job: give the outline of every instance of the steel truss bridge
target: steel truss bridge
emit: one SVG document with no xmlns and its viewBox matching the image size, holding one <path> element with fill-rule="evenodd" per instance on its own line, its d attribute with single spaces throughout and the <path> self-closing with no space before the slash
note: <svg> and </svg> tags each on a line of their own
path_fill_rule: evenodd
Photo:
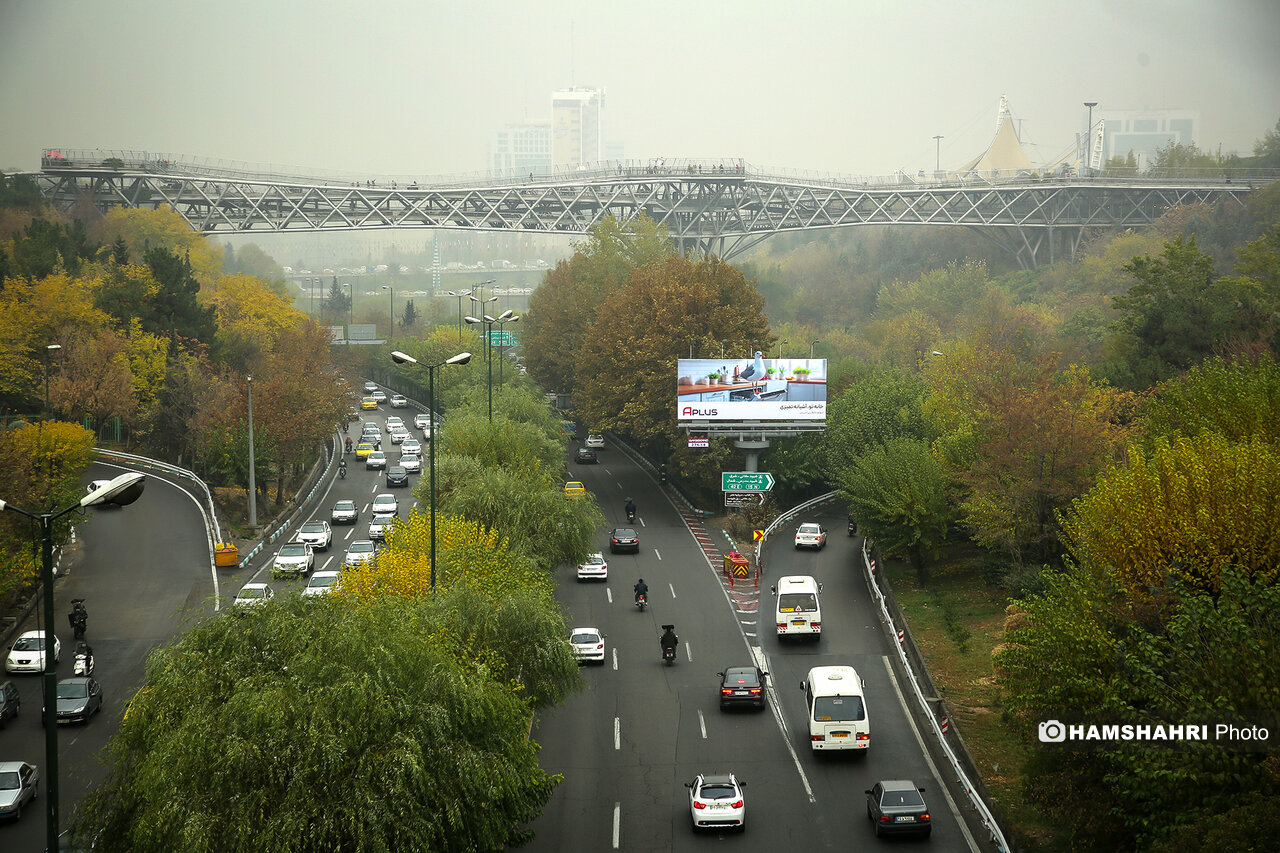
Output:
<svg viewBox="0 0 1280 853">
<path fill-rule="evenodd" d="M 608 216 L 625 222 L 646 215 L 668 230 L 678 250 L 732 258 L 776 233 L 867 225 L 928 225 L 974 227 L 1028 268 L 1076 253 L 1084 239 L 1104 230 L 1148 225 L 1178 206 L 1238 203 L 1254 188 L 1279 178 L 1280 174 L 1211 174 L 1189 170 L 1137 176 L 1098 172 L 1084 178 L 1022 173 L 938 173 L 934 176 L 867 178 L 807 173 L 771 174 L 734 159 L 619 161 L 545 175 L 482 175 L 415 180 L 288 175 L 275 168 L 130 152 L 49 150 L 44 151 L 41 172 L 32 173 L 46 199 L 65 213 L 91 205 L 104 212 L 115 207 L 172 208 L 205 235 L 412 228 L 582 234 Z"/>
</svg>

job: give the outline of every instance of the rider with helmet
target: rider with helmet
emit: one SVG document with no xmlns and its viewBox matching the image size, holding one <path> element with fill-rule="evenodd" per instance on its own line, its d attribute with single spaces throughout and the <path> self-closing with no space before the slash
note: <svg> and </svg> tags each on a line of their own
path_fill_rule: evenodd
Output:
<svg viewBox="0 0 1280 853">
<path fill-rule="evenodd" d="M 633 587 L 635 594 L 635 601 L 638 601 L 643 596 L 647 598 L 648 586 L 641 577 Z"/>
</svg>

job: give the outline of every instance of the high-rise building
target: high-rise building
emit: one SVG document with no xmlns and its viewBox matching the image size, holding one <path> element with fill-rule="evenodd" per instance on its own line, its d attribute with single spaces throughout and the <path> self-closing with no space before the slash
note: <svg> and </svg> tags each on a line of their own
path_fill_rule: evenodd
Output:
<svg viewBox="0 0 1280 853">
<path fill-rule="evenodd" d="M 1200 134 L 1200 112 L 1195 110 L 1165 109 L 1161 110 L 1102 110 L 1098 116 L 1104 120 L 1104 163 L 1115 157 L 1126 158 L 1131 151 L 1141 166 L 1154 162 L 1157 151 L 1173 142 L 1190 147 Z"/>
<path fill-rule="evenodd" d="M 605 92 L 601 89 L 578 87 L 553 91 L 552 97 L 552 124 L 553 130 L 552 159 L 556 167 L 570 167 L 602 161 L 603 132 L 602 115 Z"/>
<path fill-rule="evenodd" d="M 531 174 L 538 176 L 550 175 L 552 168 L 552 128 L 551 124 L 526 123 L 507 124 L 495 133 L 491 141 L 488 163 L 489 171 L 496 175 L 509 175 L 520 176 Z"/>
</svg>

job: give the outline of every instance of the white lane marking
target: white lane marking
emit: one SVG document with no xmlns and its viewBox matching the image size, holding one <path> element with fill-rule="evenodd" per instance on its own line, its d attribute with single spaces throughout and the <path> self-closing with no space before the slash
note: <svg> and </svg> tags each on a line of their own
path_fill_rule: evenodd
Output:
<svg viewBox="0 0 1280 853">
<path fill-rule="evenodd" d="M 672 598 L 674 599 L 677 597 L 674 588 L 673 584 L 669 583 L 669 587 L 671 594 Z"/>
<path fill-rule="evenodd" d="M 698 710 L 698 715 L 702 739 L 707 739 L 707 733 L 704 715 L 702 711 Z"/>
<path fill-rule="evenodd" d="M 757 620 L 751 620 L 739 619 L 740 623 L 744 625 L 753 625 L 757 624 Z M 739 611 L 742 612 L 751 612 L 749 611 Z"/>
<path fill-rule="evenodd" d="M 662 559 L 661 555 L 657 548 L 653 550 L 653 552 L 657 559 L 661 561 Z"/>
<path fill-rule="evenodd" d="M 692 653 L 690 644 L 687 641 L 685 645 L 687 658 L 690 663 L 693 659 L 692 657 Z"/>
<path fill-rule="evenodd" d="M 619 849 L 620 823 L 620 803 L 615 802 L 613 816 L 612 839 L 612 845 L 613 849 Z"/>
<path fill-rule="evenodd" d="M 614 671 L 618 671 L 617 649 L 615 647 L 611 649 L 612 653 L 612 667 Z"/>
<path fill-rule="evenodd" d="M 972 852 L 978 853 L 978 847 L 950 792 L 944 783 L 920 732 L 901 689 L 888 656 L 882 656 L 882 661 L 890 681 L 893 686 L 904 715 L 910 725 L 921 751 L 938 787 L 942 792 Z"/>
<path fill-rule="evenodd" d="M 322 570 L 327 570 L 329 565 L 334 559 L 334 555 L 328 555 L 321 567 Z"/>
<path fill-rule="evenodd" d="M 643 527 L 647 526 L 643 520 L 643 518 L 639 518 L 640 524 Z"/>
<path fill-rule="evenodd" d="M 620 718 L 615 717 L 614 722 L 614 746 L 615 750 L 620 750 Z"/>
<path fill-rule="evenodd" d="M 611 591 L 609 588 L 606 588 L 606 592 L 608 603 L 612 604 L 613 602 Z"/>
<path fill-rule="evenodd" d="M 765 687 L 768 698 L 768 704 L 773 714 L 775 720 L 783 736 L 784 744 L 794 763 L 810 802 L 816 804 L 816 798 L 795 750 L 787 725 L 783 717 L 774 684 L 773 679 L 767 679 Z M 749 649 L 756 664 L 762 671 L 770 671 L 765 653 L 761 647 L 748 645 Z"/>
</svg>

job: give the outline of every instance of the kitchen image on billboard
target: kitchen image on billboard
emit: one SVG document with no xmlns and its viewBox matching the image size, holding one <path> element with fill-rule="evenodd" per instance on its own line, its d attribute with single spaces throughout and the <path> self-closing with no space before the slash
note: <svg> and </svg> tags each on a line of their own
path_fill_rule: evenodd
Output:
<svg viewBox="0 0 1280 853">
<path fill-rule="evenodd" d="M 759 421 L 826 420 L 827 363 L 825 359 L 791 358 L 764 359 L 762 352 L 758 351 L 748 358 L 678 359 L 677 370 L 678 421 Z"/>
</svg>

